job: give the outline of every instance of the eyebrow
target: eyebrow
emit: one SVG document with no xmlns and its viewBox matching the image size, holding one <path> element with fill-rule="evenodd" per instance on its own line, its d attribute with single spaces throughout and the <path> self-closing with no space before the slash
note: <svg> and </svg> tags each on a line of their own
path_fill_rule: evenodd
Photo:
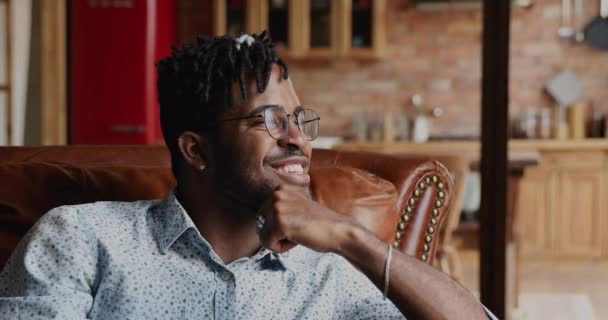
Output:
<svg viewBox="0 0 608 320">
<path fill-rule="evenodd" d="M 257 107 L 246 115 L 246 117 L 251 117 L 266 110 L 267 109 L 273 107 L 281 107 L 282 109 L 282 106 L 274 104 L 269 104 L 267 105 L 262 105 Z"/>
<path fill-rule="evenodd" d="M 259 113 L 263 112 L 264 111 L 269 108 L 274 107 L 279 107 L 283 109 L 284 111 L 284 107 L 282 105 L 274 104 L 269 104 L 267 105 L 262 105 L 257 107 L 245 116 L 246 117 L 252 117 Z M 304 109 L 302 106 L 297 106 L 294 110 L 293 114 Z"/>
</svg>

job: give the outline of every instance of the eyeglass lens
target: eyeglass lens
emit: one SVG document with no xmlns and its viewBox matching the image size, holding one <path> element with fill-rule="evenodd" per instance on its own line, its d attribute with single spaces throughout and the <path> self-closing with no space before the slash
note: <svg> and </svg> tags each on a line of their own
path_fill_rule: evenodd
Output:
<svg viewBox="0 0 608 320">
<path fill-rule="evenodd" d="M 288 118 L 286 113 L 281 107 L 274 107 L 264 110 L 264 121 L 269 134 L 277 140 L 285 137 L 288 132 Z M 315 112 L 309 109 L 303 109 L 294 115 L 296 118 L 297 124 L 299 129 L 308 141 L 312 141 L 317 137 L 319 128 L 319 117 Z"/>
</svg>

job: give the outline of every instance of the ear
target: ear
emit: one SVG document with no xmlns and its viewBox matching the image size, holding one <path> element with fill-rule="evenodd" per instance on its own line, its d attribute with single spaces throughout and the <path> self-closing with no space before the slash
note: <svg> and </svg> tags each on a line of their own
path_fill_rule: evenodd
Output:
<svg viewBox="0 0 608 320">
<path fill-rule="evenodd" d="M 185 131 L 180 136 L 178 140 L 178 148 L 181 155 L 184 160 L 189 166 L 195 170 L 200 171 L 204 170 L 209 164 L 209 155 L 210 149 L 206 137 L 190 131 Z"/>
</svg>

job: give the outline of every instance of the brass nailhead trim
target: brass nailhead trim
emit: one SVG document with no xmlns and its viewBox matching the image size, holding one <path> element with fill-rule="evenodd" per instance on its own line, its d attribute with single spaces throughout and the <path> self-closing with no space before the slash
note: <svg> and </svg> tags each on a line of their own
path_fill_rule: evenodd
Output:
<svg viewBox="0 0 608 320">
<path fill-rule="evenodd" d="M 443 200 L 446 195 L 444 191 L 444 184 L 437 175 L 433 175 L 424 177 L 413 191 L 411 196 L 408 200 L 408 204 L 405 208 L 401 216 L 400 222 L 397 226 L 397 230 L 395 234 L 395 239 L 392 245 L 394 248 L 398 248 L 400 241 L 403 237 L 407 224 L 411 221 L 411 217 L 418 199 L 426 188 L 434 184 L 439 191 L 437 192 L 436 196 L 437 198 L 434 204 L 435 206 L 432 211 L 432 217 L 427 228 L 425 238 L 424 236 L 423 252 L 420 258 L 424 262 L 428 261 L 433 235 L 436 231 L 435 227 L 438 221 L 436 218 L 440 213 L 439 208 L 441 208 L 443 204 L 442 198 Z"/>
</svg>

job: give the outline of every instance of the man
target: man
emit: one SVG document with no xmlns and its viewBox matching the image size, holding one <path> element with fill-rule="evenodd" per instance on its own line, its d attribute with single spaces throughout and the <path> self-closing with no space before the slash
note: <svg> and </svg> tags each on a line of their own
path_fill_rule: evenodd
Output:
<svg viewBox="0 0 608 320">
<path fill-rule="evenodd" d="M 333 211 L 311 200 L 308 190 L 311 149 L 308 141 L 316 139 L 320 117 L 312 110 L 302 107 L 289 78 L 287 65 L 276 54 L 269 39 L 264 34 L 238 37 L 200 38 L 196 44 L 173 50 L 172 56 L 158 62 L 158 84 L 163 134 L 171 155 L 177 186 L 164 200 L 127 203 L 109 202 L 60 207 L 49 212 L 37 223 L 19 245 L 0 277 L 0 319 L 403 319 L 487 319 L 488 315 L 472 295 L 443 274 L 411 257 L 396 252 L 353 219 Z"/>
</svg>

